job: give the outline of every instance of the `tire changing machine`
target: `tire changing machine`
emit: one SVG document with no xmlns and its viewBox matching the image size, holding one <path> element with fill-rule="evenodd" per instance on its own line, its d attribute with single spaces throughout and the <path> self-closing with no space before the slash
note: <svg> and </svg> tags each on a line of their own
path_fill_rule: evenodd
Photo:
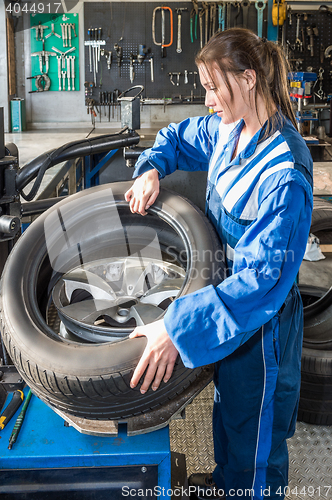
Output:
<svg viewBox="0 0 332 500">
<path fill-rule="evenodd" d="M 16 442 L 9 451 L 8 446 L 9 438 L 20 409 L 16 413 L 4 429 L 0 431 L 0 500 L 118 500 L 125 497 L 154 498 L 188 498 L 185 456 L 170 451 L 169 421 L 174 418 L 183 418 L 185 407 L 211 380 L 213 370 L 211 366 L 203 369 L 197 380 L 174 399 L 157 410 L 122 421 L 100 421 L 77 418 L 51 408 L 33 395 Z M 21 204 L 19 195 L 24 187 L 35 178 L 41 178 L 40 172 L 59 162 L 78 156 L 77 152 L 87 149 L 85 154 L 92 154 L 127 146 L 131 147 L 139 142 L 139 137 L 133 130 L 138 126 L 130 126 L 128 135 L 121 132 L 115 136 L 91 139 L 86 145 L 71 143 L 67 149 L 60 148 L 60 154 L 49 152 L 19 170 L 17 149 L 15 145 L 4 146 L 3 108 L 0 108 L 0 272 L 20 232 L 22 215 L 40 213 L 60 199 L 36 201 Z M 24 382 L 8 358 L 2 345 L 3 362 L 0 366 L 0 385 L 9 393 L 22 388 Z M 123 114 L 132 125 L 131 107 L 137 107 L 137 102 L 130 98 L 125 98 Z M 9 396 L 0 412 L 12 397 Z"/>
</svg>

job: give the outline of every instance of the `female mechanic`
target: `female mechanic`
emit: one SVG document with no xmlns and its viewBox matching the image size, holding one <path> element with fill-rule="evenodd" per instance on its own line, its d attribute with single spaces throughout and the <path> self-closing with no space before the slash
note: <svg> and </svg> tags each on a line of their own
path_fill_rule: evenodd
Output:
<svg viewBox="0 0 332 500">
<path fill-rule="evenodd" d="M 186 366 L 192 368 L 215 362 L 215 397 L 213 415 L 214 448 L 216 467 L 212 475 L 194 474 L 189 479 L 189 484 L 204 489 L 197 498 L 219 498 L 222 493 L 233 499 L 283 499 L 288 480 L 288 455 L 286 439 L 294 435 L 300 386 L 300 368 L 302 341 L 302 301 L 295 281 L 304 254 L 311 222 L 312 202 L 312 160 L 306 144 L 297 130 L 287 86 L 287 65 L 281 49 L 273 42 L 262 39 L 247 29 L 233 28 L 216 34 L 200 51 L 196 58 L 201 83 L 206 92 L 205 105 L 214 110 L 214 114 L 203 117 L 189 118 L 178 124 L 171 124 L 159 132 L 153 147 L 143 152 L 136 165 L 134 185 L 124 194 L 132 212 L 144 215 L 158 196 L 160 179 L 178 169 L 208 171 L 206 198 L 206 214 L 218 233 L 226 251 L 229 276 L 215 288 L 211 285 L 176 300 L 170 305 L 163 319 L 133 331 L 131 338 L 143 335 L 147 336 L 147 346 L 131 380 L 132 387 L 136 386 L 146 370 L 141 392 L 146 392 L 150 384 L 155 391 L 161 382 L 169 381 L 178 353 Z"/>
</svg>

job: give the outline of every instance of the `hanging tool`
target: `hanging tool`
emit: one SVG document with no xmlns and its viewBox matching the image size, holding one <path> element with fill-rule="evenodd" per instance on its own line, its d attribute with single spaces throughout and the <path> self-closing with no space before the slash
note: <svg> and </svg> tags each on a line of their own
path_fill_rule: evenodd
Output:
<svg viewBox="0 0 332 500">
<path fill-rule="evenodd" d="M 205 44 L 207 44 L 209 36 L 209 6 L 207 2 L 202 2 L 203 8 L 205 8 Z"/>
<path fill-rule="evenodd" d="M 154 70 L 153 61 L 153 57 L 152 55 L 149 59 L 150 66 L 151 82 L 154 82 Z"/>
<path fill-rule="evenodd" d="M 197 0 L 192 0 L 193 6 L 193 7 L 190 14 L 190 33 L 191 41 L 193 44 L 194 40 L 194 36 L 197 41 L 197 33 L 198 15 L 199 11 L 198 2 Z"/>
<path fill-rule="evenodd" d="M 66 71 L 63 70 L 61 73 L 62 75 L 62 82 L 63 90 L 66 90 L 65 86 L 66 82 Z"/>
<path fill-rule="evenodd" d="M 51 85 L 51 81 L 48 75 L 46 74 L 42 74 L 40 75 L 36 75 L 31 77 L 27 77 L 27 79 L 34 79 L 37 81 L 35 82 L 37 90 L 33 91 L 29 91 L 29 93 L 41 92 L 49 90 Z"/>
<path fill-rule="evenodd" d="M 135 57 L 133 53 L 130 53 L 129 59 L 130 65 L 130 82 L 132 83 L 134 82 L 135 74 L 134 65 Z"/>
<path fill-rule="evenodd" d="M 263 12 L 266 6 L 266 0 L 257 0 L 255 1 L 255 5 L 257 12 L 257 35 L 260 37 L 262 37 L 263 25 Z"/>
<path fill-rule="evenodd" d="M 140 65 L 143 63 L 149 51 L 148 50 L 144 44 L 140 44 L 138 47 L 138 53 L 136 57 L 137 57 L 137 60 Z"/>
<path fill-rule="evenodd" d="M 69 47 L 73 46 L 72 45 L 71 40 L 72 42 L 72 38 L 71 33 L 72 27 L 73 25 L 69 23 L 68 25 L 67 23 L 67 30 L 69 43 Z"/>
<path fill-rule="evenodd" d="M 75 89 L 75 56 L 69 56 L 69 58 L 71 62 L 71 69 L 72 87 L 73 92 Z"/>
<path fill-rule="evenodd" d="M 108 70 L 112 69 L 111 68 L 112 60 L 112 51 L 108 51 L 103 48 L 101 48 L 100 53 L 101 56 L 106 58 L 107 66 Z"/>
<path fill-rule="evenodd" d="M 62 58 L 59 54 L 59 56 L 57 56 L 58 67 L 58 71 L 59 87 L 59 91 L 63 90 L 62 89 L 61 80 L 61 64 Z"/>
<path fill-rule="evenodd" d="M 64 68 L 66 67 L 65 62 L 65 56 L 70 53 L 74 51 L 77 48 L 73 47 L 64 52 L 57 48 L 53 46 L 52 49 L 54 51 L 60 54 L 62 59 L 62 68 Z M 54 53 L 53 55 L 55 55 Z"/>
<path fill-rule="evenodd" d="M 324 69 L 321 67 L 320 66 L 318 73 L 318 80 L 320 83 L 319 88 L 317 92 L 315 92 L 315 95 L 321 100 L 326 99 L 326 96 L 323 90 L 323 79 Z"/>
<path fill-rule="evenodd" d="M 44 30 L 49 29 L 49 26 L 45 25 L 42 25 L 40 20 L 38 26 L 34 26 L 30 28 L 36 30 L 36 41 L 40 41 L 44 39 Z"/>
<path fill-rule="evenodd" d="M 210 5 L 210 36 L 211 38 L 214 34 L 216 30 L 216 18 L 217 6 L 215 2 L 212 2 Z"/>
<path fill-rule="evenodd" d="M 153 41 L 155 45 L 161 46 L 161 58 L 165 57 L 165 48 L 171 46 L 173 42 L 173 13 L 171 8 L 166 6 L 160 6 L 162 7 L 157 7 L 153 10 L 152 23 L 152 35 Z M 161 42 L 156 42 L 155 35 L 156 12 L 161 9 Z M 170 19 L 170 41 L 167 45 L 165 42 L 165 11 L 167 10 L 169 11 Z"/>
<path fill-rule="evenodd" d="M 173 80 L 173 75 L 175 75 L 175 73 L 169 72 L 168 75 L 170 76 L 170 80 L 171 84 L 175 86 L 176 85 L 174 81 Z"/>
<path fill-rule="evenodd" d="M 109 102 L 111 103 L 112 113 L 112 119 L 114 119 L 114 113 L 115 101 L 114 92 L 110 92 L 110 97 Z M 109 109 L 109 122 L 110 120 L 110 107 Z"/>
<path fill-rule="evenodd" d="M 272 11 L 272 24 L 275 26 L 283 26 L 287 13 L 287 4 L 285 0 L 273 0 Z"/>
<path fill-rule="evenodd" d="M 16 442 L 18 435 L 22 426 L 25 415 L 32 395 L 31 389 L 29 389 L 29 391 L 27 395 L 20 413 L 16 421 L 12 432 L 10 436 L 9 441 L 8 449 L 12 449 L 12 445 Z"/>
<path fill-rule="evenodd" d="M 89 42 L 89 65 L 90 73 L 92 73 L 92 62 L 91 45 L 92 37 L 91 28 L 87 28 L 89 29 L 87 31 L 90 44 Z"/>
<path fill-rule="evenodd" d="M 307 26 L 306 29 L 307 34 L 309 37 L 310 42 L 307 46 L 308 50 L 310 50 L 311 56 L 314 56 L 314 34 L 313 27 L 311 26 Z"/>
<path fill-rule="evenodd" d="M 59 38 L 61 38 L 61 35 L 60 35 L 54 31 L 54 23 L 52 23 L 51 26 L 51 33 L 50 33 L 44 37 L 46 38 L 44 39 L 48 39 L 48 38 L 53 35 Z"/>
<path fill-rule="evenodd" d="M 67 90 L 70 91 L 71 89 L 71 65 L 70 56 L 66 56 L 66 68 L 67 84 Z"/>
<path fill-rule="evenodd" d="M 39 61 L 40 73 L 45 73 L 47 74 L 49 70 L 49 59 L 51 56 L 55 56 L 56 55 L 52 52 L 46 51 L 44 49 L 44 41 L 43 43 L 43 50 L 41 51 L 32 53 L 31 56 L 37 56 L 39 57 Z M 43 71 L 43 67 L 45 64 L 45 71 Z"/>
<path fill-rule="evenodd" d="M 117 44 L 119 43 L 115 43 L 114 45 L 115 53 L 116 51 L 117 63 L 118 67 L 119 77 L 121 77 L 121 65 L 123 57 L 123 51 L 122 47 Z"/>
<path fill-rule="evenodd" d="M 225 6 L 224 2 L 219 2 L 218 5 L 218 31 L 224 31 L 225 29 Z"/>
<path fill-rule="evenodd" d="M 62 35 L 63 47 L 66 47 L 66 40 L 65 29 L 65 25 L 64 23 L 60 23 Z"/>
<path fill-rule="evenodd" d="M 203 46 L 203 18 L 205 15 L 205 43 L 207 43 L 207 39 L 208 33 L 207 34 L 208 18 L 208 14 L 209 10 L 207 2 L 202 2 L 202 8 L 199 14 L 200 34 L 200 43 L 201 49 Z"/>
<path fill-rule="evenodd" d="M 114 92 L 114 100 L 116 108 L 117 116 L 117 121 L 118 119 L 118 106 L 120 110 L 119 112 L 120 118 L 121 121 L 121 107 L 118 100 L 119 96 L 121 93 L 119 89 L 115 89 Z"/>
<path fill-rule="evenodd" d="M 236 14 L 234 18 L 234 26 L 237 26 L 237 21 L 239 17 L 241 9 L 241 5 L 240 2 L 235 2 L 234 4 L 234 8 L 235 7 L 238 9 Z"/>
<path fill-rule="evenodd" d="M 0 430 L 3 430 L 13 416 L 16 412 L 24 399 L 24 394 L 21 390 L 17 390 L 13 392 L 13 395 L 11 400 L 5 409 L 0 416 Z"/>
<path fill-rule="evenodd" d="M 301 40 L 300 39 L 300 20 L 301 14 L 297 14 L 296 31 L 296 33 L 295 46 L 297 50 L 302 51 L 303 49 L 303 45 Z M 308 26 L 307 28 L 307 33 L 308 31 Z M 308 34 L 310 37 L 309 33 Z"/>
<path fill-rule="evenodd" d="M 231 26 L 231 18 L 232 6 L 231 2 L 226 2 L 226 26 L 228 30 Z"/>
<path fill-rule="evenodd" d="M 98 42 L 97 44 L 98 38 L 98 28 L 94 28 L 93 33 L 94 45 L 93 43 L 94 59 L 95 66 L 94 69 L 94 79 L 95 87 L 97 82 L 98 64 Z"/>
<path fill-rule="evenodd" d="M 248 0 L 242 0 L 241 4 L 243 15 L 243 27 L 246 28 L 248 27 L 248 16 L 250 5 L 250 1 Z"/>
<path fill-rule="evenodd" d="M 175 10 L 177 14 L 177 24 L 178 28 L 177 35 L 177 47 L 176 51 L 177 53 L 181 53 L 182 52 L 181 41 L 181 30 L 182 12 L 184 11 L 188 11 L 188 9 L 186 8 L 176 8 Z"/>
<path fill-rule="evenodd" d="M 101 48 L 102 33 L 102 29 L 100 26 L 97 31 L 98 45 L 98 62 L 100 62 Z"/>
</svg>

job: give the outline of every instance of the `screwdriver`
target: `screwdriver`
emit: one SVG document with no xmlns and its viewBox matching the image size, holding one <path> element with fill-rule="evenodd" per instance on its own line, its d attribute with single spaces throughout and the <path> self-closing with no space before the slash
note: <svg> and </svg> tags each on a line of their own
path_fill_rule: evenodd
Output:
<svg viewBox="0 0 332 500">
<path fill-rule="evenodd" d="M 92 62 L 91 49 L 91 45 L 92 35 L 90 27 L 88 30 L 88 35 L 90 43 L 89 46 L 89 62 L 90 74 L 92 71 Z"/>
<path fill-rule="evenodd" d="M 24 399 L 24 393 L 20 390 L 16 390 L 13 394 L 12 399 L 3 412 L 0 417 L 0 430 L 3 430 L 4 428 L 13 416 L 21 404 Z"/>
<path fill-rule="evenodd" d="M 16 421 L 12 432 L 10 436 L 9 441 L 8 449 L 12 449 L 12 445 L 15 443 L 20 430 L 25 416 L 26 411 L 32 395 L 31 389 L 30 389 L 27 395 L 26 399 L 24 403 L 21 411 Z"/>
</svg>

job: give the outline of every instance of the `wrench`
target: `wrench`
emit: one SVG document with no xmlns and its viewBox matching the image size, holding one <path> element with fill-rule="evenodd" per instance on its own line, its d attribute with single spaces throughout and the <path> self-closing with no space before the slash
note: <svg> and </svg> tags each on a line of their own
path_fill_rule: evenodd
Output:
<svg viewBox="0 0 332 500">
<path fill-rule="evenodd" d="M 300 14 L 297 14 L 296 31 L 296 36 L 295 45 L 298 50 L 302 51 L 303 49 L 302 41 L 301 41 L 299 37 L 300 37 Z"/>
<path fill-rule="evenodd" d="M 186 11 L 189 9 L 185 8 L 177 8 L 175 9 L 178 15 L 177 20 L 178 18 L 178 24 L 177 43 L 177 47 L 176 51 L 177 53 L 181 53 L 182 52 L 181 41 L 181 25 L 182 15 L 182 11 Z"/>
<path fill-rule="evenodd" d="M 61 55 L 59 56 L 55 56 L 57 57 L 58 65 L 58 70 L 59 86 L 59 91 L 63 90 L 62 89 L 61 82 L 61 67 L 62 61 L 62 57 Z"/>
<path fill-rule="evenodd" d="M 66 90 L 70 91 L 71 89 L 70 82 L 71 74 L 70 76 L 71 65 L 70 56 L 66 56 L 66 67 L 67 75 L 68 85 L 68 89 Z"/>
<path fill-rule="evenodd" d="M 231 25 L 231 2 L 227 2 L 226 5 L 226 23 L 227 29 L 229 29 Z"/>
<path fill-rule="evenodd" d="M 65 90 L 65 84 L 66 76 L 66 72 L 64 71 L 61 72 L 62 76 L 62 83 L 63 89 L 61 90 Z"/>
<path fill-rule="evenodd" d="M 234 3 L 234 7 L 236 7 L 238 9 L 236 14 L 234 18 L 234 26 L 237 26 L 237 20 L 240 14 L 241 6 L 240 2 L 236 2 Z"/>
<path fill-rule="evenodd" d="M 69 58 L 71 62 L 71 69 L 72 87 L 73 92 L 75 89 L 75 56 L 69 56 Z"/>
<path fill-rule="evenodd" d="M 255 5 L 257 12 L 257 34 L 260 38 L 262 37 L 263 25 L 263 12 L 266 6 L 266 0 L 257 0 L 255 1 Z"/>
<path fill-rule="evenodd" d="M 250 1 L 248 0 L 242 0 L 241 3 L 243 14 L 243 27 L 246 28 L 248 27 L 248 13 L 250 5 Z"/>
<path fill-rule="evenodd" d="M 225 6 L 223 2 L 219 3 L 218 4 L 218 31 L 224 31 L 225 29 Z"/>
</svg>

